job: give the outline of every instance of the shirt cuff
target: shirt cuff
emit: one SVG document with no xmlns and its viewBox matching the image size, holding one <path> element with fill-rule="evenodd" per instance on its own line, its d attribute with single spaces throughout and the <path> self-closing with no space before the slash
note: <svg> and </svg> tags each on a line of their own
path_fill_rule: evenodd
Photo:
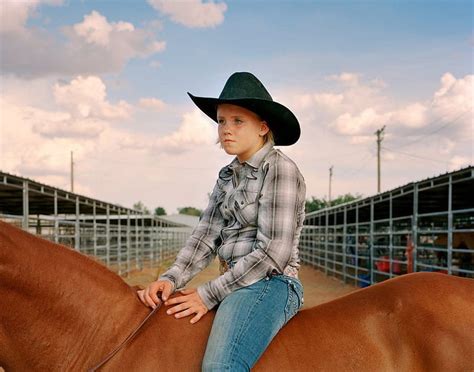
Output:
<svg viewBox="0 0 474 372">
<path fill-rule="evenodd" d="M 202 301 L 207 308 L 209 311 L 221 301 L 218 299 L 210 292 L 209 287 L 209 283 L 207 283 L 202 285 L 197 288 L 198 293 Z"/>
<path fill-rule="evenodd" d="M 158 280 L 165 281 L 167 281 L 171 283 L 172 285 L 172 289 L 171 293 L 175 293 L 174 292 L 176 289 L 176 283 L 174 278 L 170 276 L 167 275 L 163 275 L 158 278 Z"/>
</svg>

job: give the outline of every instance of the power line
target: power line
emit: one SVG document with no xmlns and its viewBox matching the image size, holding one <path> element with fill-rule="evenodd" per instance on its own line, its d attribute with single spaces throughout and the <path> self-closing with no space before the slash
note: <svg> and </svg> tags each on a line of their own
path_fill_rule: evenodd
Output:
<svg viewBox="0 0 474 372">
<path fill-rule="evenodd" d="M 451 121 L 440 127 L 431 132 L 429 132 L 414 140 L 399 145 L 399 147 L 405 147 L 417 142 L 418 142 L 434 134 L 439 132 L 444 129 L 454 124 L 462 117 L 470 111 L 471 110 L 466 110 L 460 114 Z M 428 125 L 432 125 L 437 122 L 443 120 L 443 118 L 439 119 L 428 124 Z M 410 136 L 410 134 L 407 135 Z"/>
<path fill-rule="evenodd" d="M 425 160 L 437 163 L 437 164 L 441 164 L 445 165 L 447 163 L 445 162 L 440 162 L 439 160 L 431 159 L 433 158 L 428 158 L 412 154 L 391 149 L 384 146 L 383 149 L 388 151 L 400 154 L 414 158 Z"/>
</svg>

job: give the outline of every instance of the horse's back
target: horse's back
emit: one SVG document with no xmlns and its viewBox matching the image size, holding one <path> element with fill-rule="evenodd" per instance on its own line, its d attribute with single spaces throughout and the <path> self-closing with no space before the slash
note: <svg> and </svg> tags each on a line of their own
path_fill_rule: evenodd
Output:
<svg viewBox="0 0 474 372">
<path fill-rule="evenodd" d="M 474 280 L 433 273 L 417 273 L 399 277 L 352 293 L 330 302 L 302 311 L 286 326 L 282 329 L 260 360 L 255 369 L 265 371 L 276 365 L 284 370 L 353 371 L 412 371 L 417 370 L 446 371 L 466 370 L 474 364 Z"/>
</svg>

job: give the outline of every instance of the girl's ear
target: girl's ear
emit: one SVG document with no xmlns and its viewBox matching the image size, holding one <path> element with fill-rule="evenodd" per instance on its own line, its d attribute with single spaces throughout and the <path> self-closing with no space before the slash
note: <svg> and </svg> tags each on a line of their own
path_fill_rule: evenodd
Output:
<svg viewBox="0 0 474 372">
<path fill-rule="evenodd" d="M 268 133 L 270 129 L 266 121 L 262 121 L 261 123 L 260 136 L 263 136 L 267 134 Z"/>
</svg>

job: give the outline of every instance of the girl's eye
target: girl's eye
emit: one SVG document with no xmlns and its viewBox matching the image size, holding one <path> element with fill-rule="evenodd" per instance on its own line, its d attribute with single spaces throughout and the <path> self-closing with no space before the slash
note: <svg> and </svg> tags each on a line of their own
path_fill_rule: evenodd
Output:
<svg viewBox="0 0 474 372">
<path fill-rule="evenodd" d="M 237 118 L 236 120 L 235 118 L 235 123 L 240 124 L 244 122 L 242 120 Z"/>
<path fill-rule="evenodd" d="M 224 120 L 220 119 L 218 120 L 218 124 L 224 125 L 223 124 L 226 122 Z"/>
</svg>

